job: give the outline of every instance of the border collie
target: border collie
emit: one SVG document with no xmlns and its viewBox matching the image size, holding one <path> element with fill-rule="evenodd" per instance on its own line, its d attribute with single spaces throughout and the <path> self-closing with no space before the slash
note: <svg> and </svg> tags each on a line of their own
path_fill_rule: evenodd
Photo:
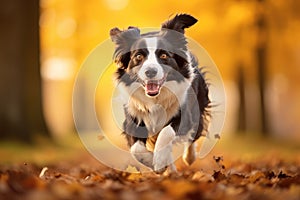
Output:
<svg viewBox="0 0 300 200">
<path fill-rule="evenodd" d="M 185 30 L 196 23 L 198 19 L 186 14 L 180 14 L 163 23 L 160 30 L 158 31 L 141 34 L 139 29 L 131 26 L 124 30 L 116 28 L 111 29 L 110 34 L 112 40 L 115 44 L 114 59 L 118 67 L 116 74 L 116 78 L 118 86 L 127 99 L 124 105 L 125 119 L 123 126 L 123 130 L 129 145 L 131 154 L 139 162 L 157 172 L 163 172 L 168 166 L 171 171 L 176 171 L 172 154 L 172 146 L 177 142 L 184 143 L 183 161 L 188 165 L 192 164 L 196 160 L 195 146 L 195 142 L 201 135 L 205 135 L 208 123 L 207 119 L 210 102 L 208 95 L 208 87 L 201 69 L 199 69 L 197 60 L 187 47 L 187 40 L 184 34 Z"/>
</svg>

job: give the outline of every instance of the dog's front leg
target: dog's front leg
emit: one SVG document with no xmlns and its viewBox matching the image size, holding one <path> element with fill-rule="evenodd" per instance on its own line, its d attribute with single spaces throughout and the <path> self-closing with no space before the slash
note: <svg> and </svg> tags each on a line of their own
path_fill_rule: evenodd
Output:
<svg viewBox="0 0 300 200">
<path fill-rule="evenodd" d="M 134 158 L 141 163 L 150 168 L 153 169 L 153 153 L 147 150 L 147 149 L 144 142 L 138 140 L 131 146 L 130 151 Z"/>
<path fill-rule="evenodd" d="M 163 128 L 159 134 L 155 145 L 154 152 L 153 163 L 154 171 L 158 172 L 159 173 L 164 172 L 167 167 L 170 166 L 170 170 L 172 171 L 176 171 L 176 168 L 173 162 L 172 152 L 172 148 L 173 142 L 175 138 L 175 132 L 172 127 L 169 124 L 167 127 Z"/>
</svg>

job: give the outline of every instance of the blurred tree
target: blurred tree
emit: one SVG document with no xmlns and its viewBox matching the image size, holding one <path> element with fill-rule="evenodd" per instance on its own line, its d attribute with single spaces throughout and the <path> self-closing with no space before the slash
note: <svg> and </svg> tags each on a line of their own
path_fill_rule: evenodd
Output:
<svg viewBox="0 0 300 200">
<path fill-rule="evenodd" d="M 257 29 L 257 35 L 258 41 L 255 54 L 257 62 L 258 82 L 260 98 L 260 102 L 259 100 L 260 105 L 261 129 L 262 134 L 266 136 L 269 134 L 269 125 L 267 111 L 265 95 L 267 78 L 267 52 L 268 40 L 267 42 L 268 34 L 267 36 L 268 30 L 266 17 L 265 15 L 266 5 L 264 0 L 257 0 L 258 4 L 256 23 Z"/>
<path fill-rule="evenodd" d="M 47 129 L 43 117 L 41 101 L 41 82 L 39 62 L 39 0 L 2 0 L 0 10 L 1 29 L 0 36 L 1 45 L 0 46 L 0 92 L 1 96 L 0 101 L 0 138 L 13 138 L 25 141 L 31 141 L 33 134 L 37 133 L 41 134 L 48 135 Z"/>
<path fill-rule="evenodd" d="M 237 83 L 238 87 L 239 103 L 238 115 L 237 122 L 237 127 L 238 131 L 237 133 L 241 134 L 245 132 L 246 130 L 246 108 L 245 89 L 245 73 L 243 64 L 240 61 L 237 65 Z"/>
<path fill-rule="evenodd" d="M 249 132 L 258 132 L 267 137 L 270 132 L 268 114 L 268 105 L 266 105 L 266 90 L 268 82 L 267 72 L 268 58 L 268 47 L 270 42 L 268 38 L 269 30 L 267 14 L 266 12 L 267 8 L 267 2 L 263 0 L 256 0 L 252 2 L 244 1 L 237 1 L 235 0 L 236 4 L 241 6 L 242 11 L 242 5 L 247 5 L 252 11 L 251 15 L 244 18 L 239 25 L 235 27 L 234 34 L 234 44 L 236 48 L 243 49 L 239 53 L 235 66 L 236 76 L 236 80 L 238 88 L 239 102 L 237 122 L 237 127 L 238 133 Z M 247 51 L 252 53 L 248 53 L 253 60 L 251 62 L 247 56 Z M 247 90 L 252 87 L 257 87 L 257 91 Z M 250 45 L 249 41 L 252 41 L 254 45 Z M 254 64 L 256 66 L 254 71 L 252 68 Z M 254 37 L 254 41 L 250 39 Z"/>
</svg>

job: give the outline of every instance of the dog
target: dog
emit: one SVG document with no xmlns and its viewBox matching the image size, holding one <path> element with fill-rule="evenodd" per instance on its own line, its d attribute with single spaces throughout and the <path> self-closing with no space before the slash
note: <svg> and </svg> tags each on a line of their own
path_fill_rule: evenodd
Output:
<svg viewBox="0 0 300 200">
<path fill-rule="evenodd" d="M 124 104 L 125 119 L 123 125 L 123 132 L 130 148 L 130 152 L 134 158 L 145 166 L 159 173 L 164 172 L 168 167 L 172 171 L 176 171 L 176 167 L 172 156 L 172 146 L 177 143 L 184 143 L 183 161 L 189 166 L 196 160 L 195 142 L 199 137 L 205 135 L 207 131 L 210 101 L 208 94 L 209 92 L 208 85 L 202 69 L 198 67 L 198 63 L 197 59 L 189 50 L 187 46 L 187 39 L 184 34 L 185 30 L 196 23 L 197 19 L 187 14 L 177 14 L 172 18 L 163 23 L 160 30 L 141 34 L 139 28 L 131 26 L 124 30 L 117 28 L 110 29 L 110 36 L 112 41 L 115 45 L 114 60 L 118 68 L 115 74 L 118 87 L 127 100 Z"/>
</svg>

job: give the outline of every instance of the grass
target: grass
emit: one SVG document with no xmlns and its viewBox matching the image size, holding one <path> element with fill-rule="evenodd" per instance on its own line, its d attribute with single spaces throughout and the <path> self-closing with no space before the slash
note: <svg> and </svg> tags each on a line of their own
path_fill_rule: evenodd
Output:
<svg viewBox="0 0 300 200">
<path fill-rule="evenodd" d="M 65 160 L 74 158 L 77 153 L 86 151 L 82 145 L 79 139 L 76 135 L 70 135 L 67 137 L 61 138 L 55 141 L 44 138 L 38 138 L 31 144 L 24 143 L 15 141 L 0 141 L 0 162 L 3 164 L 10 164 L 24 162 L 24 163 L 28 162 L 32 162 L 38 164 L 43 164 L 56 162 L 61 160 Z"/>
<path fill-rule="evenodd" d="M 3 164 L 9 164 L 25 162 L 32 162 L 38 164 L 44 164 L 67 160 L 75 160 L 82 155 L 87 155 L 88 153 L 84 146 L 76 134 L 73 134 L 55 141 L 50 141 L 44 138 L 37 138 L 34 144 L 26 144 L 14 141 L 0 141 L 0 162 Z M 266 156 L 274 156 L 280 159 L 287 160 L 287 161 L 300 160 L 300 145 L 299 141 L 292 141 L 270 138 L 263 138 L 255 136 L 251 137 L 247 136 L 245 137 L 230 135 L 222 137 L 209 156 L 216 155 L 223 155 L 229 158 L 234 159 L 249 161 Z"/>
<path fill-rule="evenodd" d="M 299 140 L 291 140 L 279 138 L 264 138 L 253 133 L 251 137 L 249 133 L 247 136 L 229 136 L 222 138 L 220 142 L 216 146 L 212 153 L 214 155 L 223 155 L 225 160 L 226 160 L 230 163 L 233 161 L 237 161 L 247 163 L 254 163 L 260 161 L 271 162 L 300 163 L 300 145 Z"/>
</svg>

